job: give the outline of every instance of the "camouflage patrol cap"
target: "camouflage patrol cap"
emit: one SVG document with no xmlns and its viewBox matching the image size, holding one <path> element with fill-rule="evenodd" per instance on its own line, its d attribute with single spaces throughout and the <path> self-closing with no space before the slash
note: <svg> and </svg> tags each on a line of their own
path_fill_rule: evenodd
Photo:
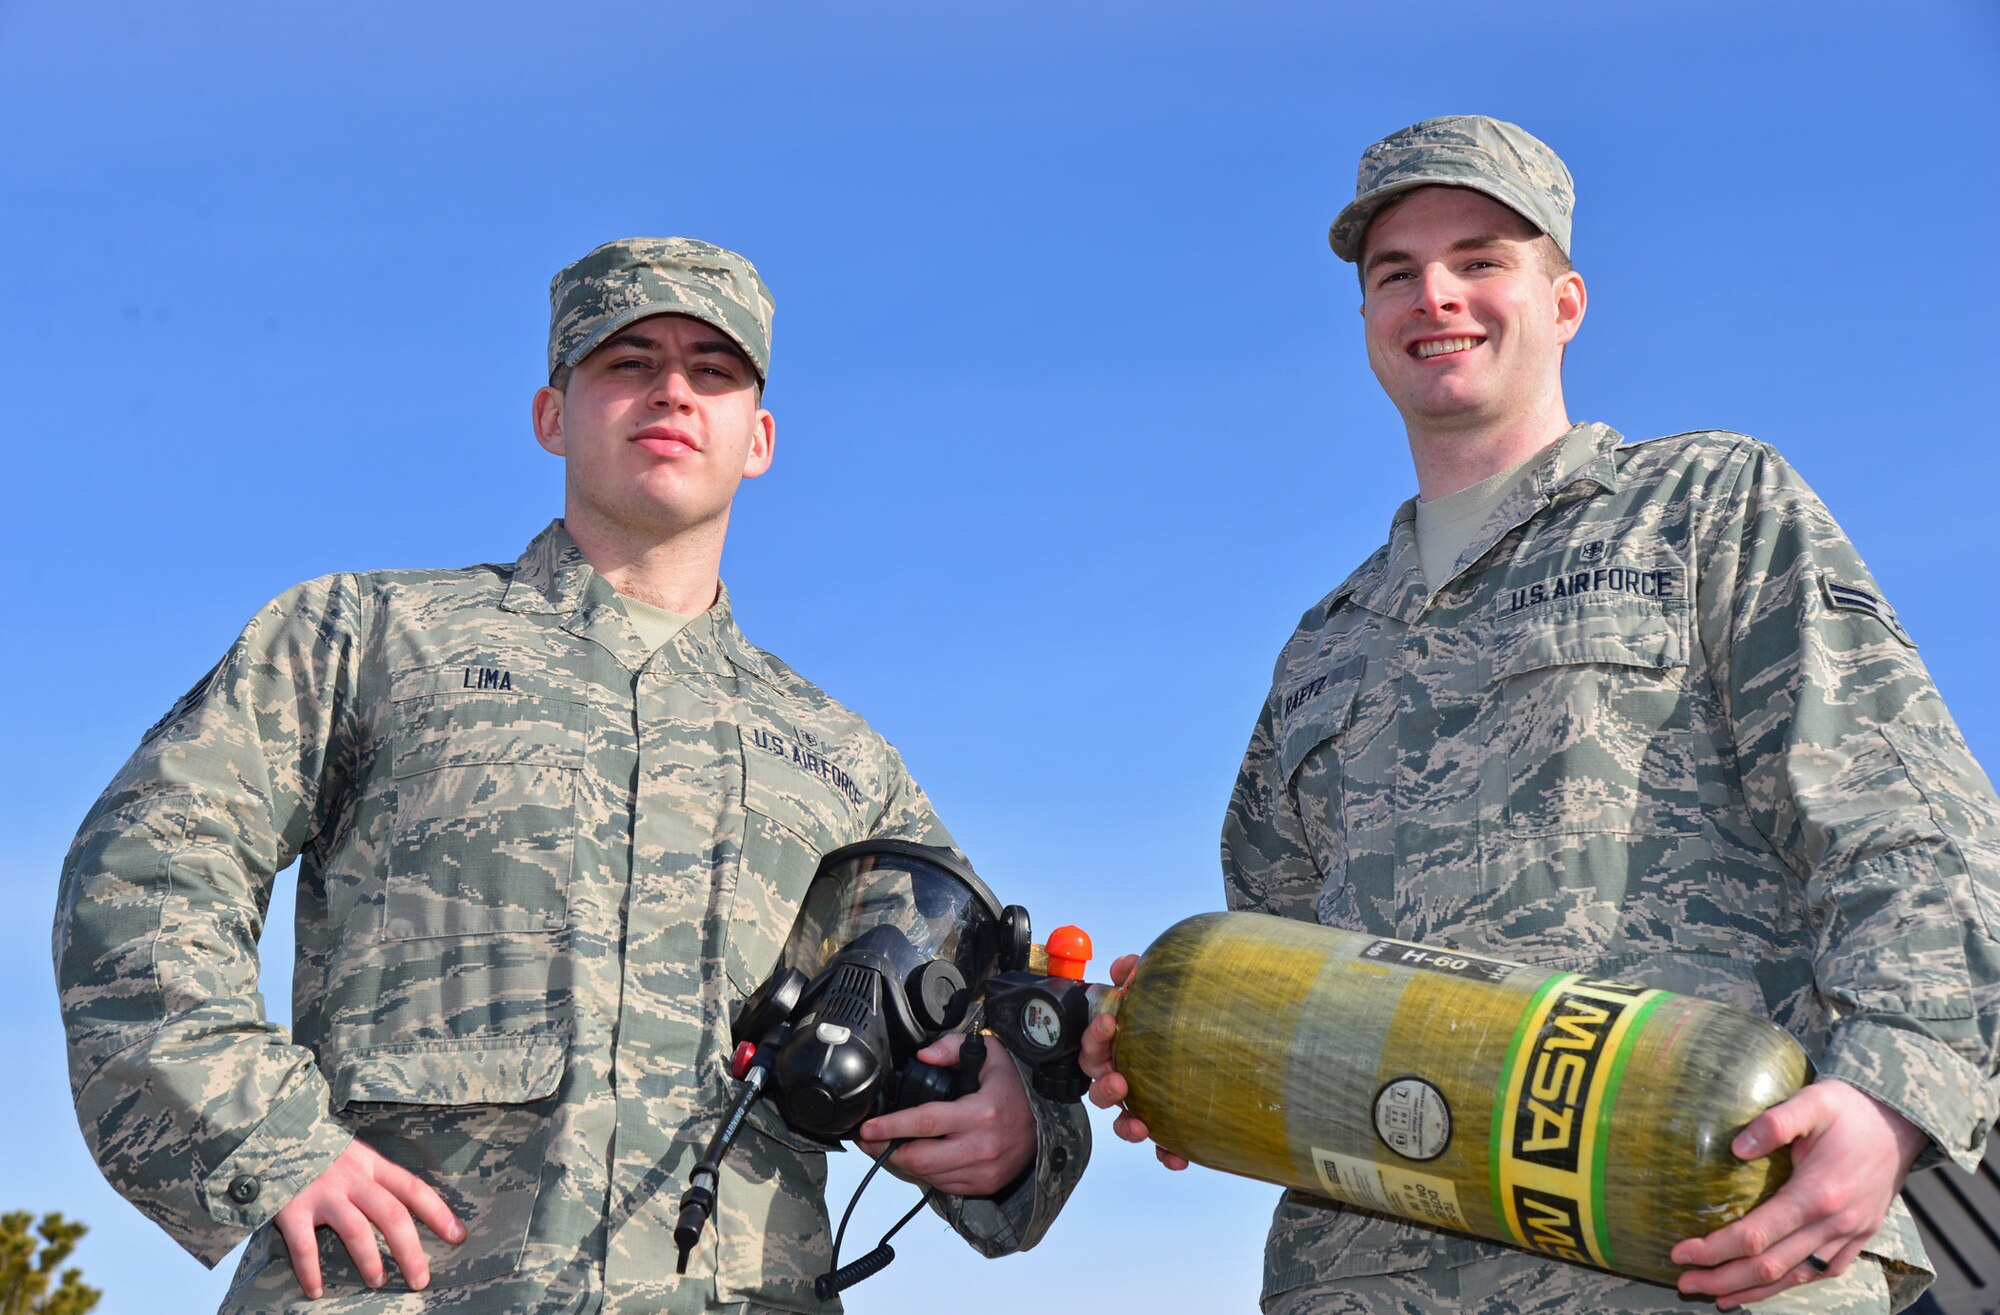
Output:
<svg viewBox="0 0 2000 1315">
<path fill-rule="evenodd" d="M 1380 140 L 1364 150 L 1359 164 L 1355 199 L 1338 214 L 1329 231 L 1330 246 L 1342 260 L 1358 263 L 1366 231 L 1376 212 L 1386 203 L 1416 188 L 1439 185 L 1476 190 L 1511 208 L 1552 239 L 1565 255 L 1569 255 L 1574 192 L 1569 170 L 1548 146 L 1518 126 L 1485 116 L 1447 116 L 1422 121 Z"/>
<path fill-rule="evenodd" d="M 717 328 L 735 342 L 755 368 L 760 382 L 767 378 L 774 300 L 750 261 L 733 252 L 699 240 L 675 237 L 620 239 L 598 247 L 557 274 L 550 285 L 551 316 L 547 358 L 552 379 L 560 367 L 574 366 L 614 333 L 643 318 L 664 314 L 685 314 Z"/>
</svg>

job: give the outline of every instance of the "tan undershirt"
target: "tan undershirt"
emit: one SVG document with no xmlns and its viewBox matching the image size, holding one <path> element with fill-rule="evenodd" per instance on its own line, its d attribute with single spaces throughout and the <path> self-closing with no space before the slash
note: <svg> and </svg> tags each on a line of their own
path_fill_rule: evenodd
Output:
<svg viewBox="0 0 2000 1315">
<path fill-rule="evenodd" d="M 656 650 L 669 641 L 692 620 L 692 616 L 669 611 L 621 594 L 617 600 L 648 650 Z"/>
<path fill-rule="evenodd" d="M 1415 529 L 1420 561 L 1428 587 L 1434 591 L 1447 581 L 1458 558 L 1513 487 L 1522 469 L 1545 454 L 1539 451 L 1517 465 L 1459 491 L 1431 500 L 1417 500 Z"/>
</svg>

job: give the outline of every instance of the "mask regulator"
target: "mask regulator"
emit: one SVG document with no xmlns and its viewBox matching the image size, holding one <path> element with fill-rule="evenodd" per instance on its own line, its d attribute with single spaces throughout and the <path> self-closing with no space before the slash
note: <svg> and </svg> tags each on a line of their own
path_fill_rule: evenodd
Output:
<svg viewBox="0 0 2000 1315">
<path fill-rule="evenodd" d="M 835 1147 L 876 1115 L 976 1093 L 989 1032 L 1031 1069 L 1034 1090 L 1050 1100 L 1078 1101 L 1089 1087 L 1076 1059 L 1095 991 L 1081 981 L 1089 940 L 1075 928 L 1058 929 L 1045 955 L 1031 944 L 1030 917 L 1018 904 L 1002 908 L 983 882 L 951 850 L 882 838 L 849 845 L 824 856 L 771 975 L 745 1001 L 732 1020 L 732 1074 L 742 1084 L 696 1167 L 682 1200 L 675 1235 L 681 1274 L 715 1206 L 719 1167 L 758 1100 L 768 1098 L 793 1132 Z M 822 1301 L 887 1266 L 895 1254 L 888 1241 L 932 1198 L 931 1188 L 870 1253 L 842 1268 L 837 1257 L 855 1203 L 883 1162 L 904 1142 L 891 1142 L 862 1179 L 841 1220 L 829 1269 L 814 1282 Z M 956 1068 L 932 1066 L 916 1053 L 952 1031 L 965 1034 Z"/>
</svg>

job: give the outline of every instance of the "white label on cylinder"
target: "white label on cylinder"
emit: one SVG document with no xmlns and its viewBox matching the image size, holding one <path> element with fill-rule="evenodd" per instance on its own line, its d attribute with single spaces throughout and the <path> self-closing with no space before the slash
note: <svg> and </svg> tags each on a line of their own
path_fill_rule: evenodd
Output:
<svg viewBox="0 0 2000 1315">
<path fill-rule="evenodd" d="M 1384 1146 L 1406 1158 L 1419 1161 L 1434 1159 L 1448 1147 L 1451 1134 L 1451 1114 L 1443 1094 L 1429 1083 L 1413 1076 L 1390 1081 L 1377 1094 L 1373 1111 L 1375 1128 Z"/>
<path fill-rule="evenodd" d="M 1463 1231 L 1470 1227 L 1457 1201 L 1456 1186 L 1450 1179 L 1381 1165 L 1356 1157 L 1314 1148 L 1314 1161 L 1323 1186 L 1331 1197 L 1371 1209 Z"/>
</svg>

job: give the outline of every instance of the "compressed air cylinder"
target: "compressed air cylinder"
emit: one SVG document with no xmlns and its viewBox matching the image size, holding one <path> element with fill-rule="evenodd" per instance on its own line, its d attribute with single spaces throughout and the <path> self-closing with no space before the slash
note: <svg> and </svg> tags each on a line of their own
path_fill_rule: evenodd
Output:
<svg viewBox="0 0 2000 1315">
<path fill-rule="evenodd" d="M 1197 915 L 1170 928 L 1147 950 L 1117 1003 L 1116 1065 L 1130 1085 L 1129 1105 L 1159 1146 L 1200 1164 L 1653 1281 L 1674 1282 L 1671 1246 L 1737 1219 L 1776 1190 L 1791 1172 L 1788 1152 L 1742 1163 L 1728 1145 L 1749 1121 L 1811 1080 L 1811 1065 L 1795 1041 L 1775 1025 L 1733 1008 L 1677 994 L 1257 914 Z"/>
</svg>

